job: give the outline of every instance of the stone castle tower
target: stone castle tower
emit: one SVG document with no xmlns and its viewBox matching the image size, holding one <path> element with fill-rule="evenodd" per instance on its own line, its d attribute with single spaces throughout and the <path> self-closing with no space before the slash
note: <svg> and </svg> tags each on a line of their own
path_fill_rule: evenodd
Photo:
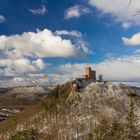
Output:
<svg viewBox="0 0 140 140">
<path fill-rule="evenodd" d="M 86 67 L 85 70 L 83 77 L 85 79 L 90 79 L 96 81 L 96 71 L 94 71 L 90 68 L 92 67 Z"/>
</svg>

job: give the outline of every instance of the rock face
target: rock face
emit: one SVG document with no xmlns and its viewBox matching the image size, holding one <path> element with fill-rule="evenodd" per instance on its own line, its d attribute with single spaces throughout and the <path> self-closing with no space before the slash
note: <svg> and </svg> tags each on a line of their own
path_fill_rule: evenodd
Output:
<svg viewBox="0 0 140 140">
<path fill-rule="evenodd" d="M 0 133 L 0 138 L 5 138 L 5 140 L 18 131 L 24 130 L 32 128 L 36 129 L 40 133 L 46 136 L 51 138 L 49 139 L 63 140 L 67 139 L 72 140 L 85 140 L 87 135 L 91 132 L 93 125 L 100 123 L 98 122 L 104 118 L 110 121 L 110 124 L 114 120 L 123 123 L 125 122 L 127 113 L 129 109 L 131 94 L 135 92 L 128 87 L 124 85 L 114 85 L 110 83 L 101 83 L 97 82 L 97 83 L 90 81 L 78 81 L 79 86 L 80 88 L 78 90 L 74 91 L 71 83 L 63 85 L 58 87 L 52 92 L 49 95 L 45 100 L 43 108 L 39 113 L 36 113 L 36 115 L 30 116 L 30 119 L 25 119 L 24 117 L 25 122 L 18 122 L 14 129 L 10 129 L 6 132 Z M 135 111 L 138 117 L 140 119 L 140 100 L 139 96 L 132 96 L 136 106 Z M 138 118 L 138 123 L 140 121 Z M 27 126 L 28 123 L 28 128 Z"/>
<path fill-rule="evenodd" d="M 96 83 L 92 83 L 85 87 L 83 91 L 82 90 L 81 98 L 92 99 L 93 99 L 97 96 L 98 98 L 98 96 L 100 97 L 104 97 L 104 96 L 109 98 L 110 97 L 118 97 L 122 96 L 122 97 L 124 96 L 125 97 L 129 94 L 130 90 L 127 86 L 123 85 L 114 85 L 110 83 L 105 83 L 107 84 L 102 83 L 98 83 L 98 82 Z"/>
</svg>

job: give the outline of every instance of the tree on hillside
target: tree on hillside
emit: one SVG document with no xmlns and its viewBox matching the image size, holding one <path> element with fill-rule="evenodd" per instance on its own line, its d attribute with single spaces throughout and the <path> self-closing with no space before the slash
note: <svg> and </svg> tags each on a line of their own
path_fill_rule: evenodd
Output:
<svg viewBox="0 0 140 140">
<path fill-rule="evenodd" d="M 127 129 L 128 133 L 128 137 L 132 139 L 133 140 L 133 139 L 136 140 L 139 138 L 140 138 L 139 133 L 139 131 L 137 127 L 137 117 L 135 113 L 135 106 L 134 102 L 132 98 L 130 98 L 130 102 L 129 107 L 130 108 L 127 115 L 126 120 L 127 118 L 127 127 L 128 131 Z"/>
</svg>

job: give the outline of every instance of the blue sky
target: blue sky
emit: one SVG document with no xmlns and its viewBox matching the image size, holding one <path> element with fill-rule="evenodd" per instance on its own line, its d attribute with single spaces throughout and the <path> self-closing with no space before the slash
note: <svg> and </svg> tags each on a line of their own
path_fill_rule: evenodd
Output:
<svg viewBox="0 0 140 140">
<path fill-rule="evenodd" d="M 137 9 L 140 8 L 140 4 L 139 0 L 132 1 L 128 6 L 129 0 L 123 0 L 125 1 L 118 0 L 115 6 L 113 0 L 58 0 L 16 0 L 1 0 L 0 4 L 0 72 L 1 80 L 9 78 L 13 80 L 14 79 L 23 81 L 32 75 L 38 79 L 45 74 L 49 74 L 56 77 L 62 76 L 66 79 L 82 75 L 84 66 L 90 66 L 97 71 L 98 74 L 103 74 L 106 80 L 140 81 L 140 32 L 140 14 L 137 15 Z"/>
</svg>

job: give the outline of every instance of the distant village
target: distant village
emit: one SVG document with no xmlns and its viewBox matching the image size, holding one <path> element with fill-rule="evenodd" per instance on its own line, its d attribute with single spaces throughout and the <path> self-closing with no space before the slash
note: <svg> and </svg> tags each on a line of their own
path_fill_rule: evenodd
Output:
<svg viewBox="0 0 140 140">
<path fill-rule="evenodd" d="M 5 120 L 17 114 L 18 112 L 19 114 L 22 110 L 23 109 L 19 110 L 21 109 L 10 109 L 4 108 L 0 108 L 0 121 L 1 121 Z"/>
</svg>

